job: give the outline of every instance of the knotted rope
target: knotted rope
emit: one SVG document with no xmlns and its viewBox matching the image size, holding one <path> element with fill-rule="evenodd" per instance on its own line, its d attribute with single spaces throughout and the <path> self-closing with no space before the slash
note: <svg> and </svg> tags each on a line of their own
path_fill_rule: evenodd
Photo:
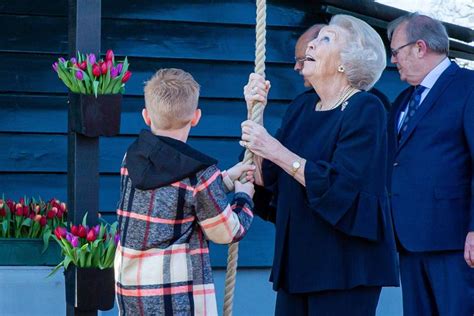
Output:
<svg viewBox="0 0 474 316">
<path fill-rule="evenodd" d="M 266 0 L 256 0 L 256 40 L 255 63 L 255 67 L 254 72 L 264 77 L 265 79 L 265 55 L 266 51 L 265 47 L 266 41 Z M 239 243 L 234 243 L 229 246 L 228 253 L 227 267 L 225 285 L 224 308 L 224 316 L 232 316 L 233 301 L 237 269 L 238 251 Z M 252 106 L 249 117 L 253 121 L 259 122 L 263 121 L 262 119 L 264 107 L 262 103 L 258 102 Z M 245 152 L 243 163 L 246 164 L 253 164 L 253 153 L 247 149 Z"/>
</svg>

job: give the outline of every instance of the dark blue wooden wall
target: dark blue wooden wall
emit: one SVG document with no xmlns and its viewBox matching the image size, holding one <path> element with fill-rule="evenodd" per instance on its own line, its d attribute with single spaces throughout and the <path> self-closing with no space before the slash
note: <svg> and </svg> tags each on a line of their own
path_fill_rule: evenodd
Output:
<svg viewBox="0 0 474 316">
<path fill-rule="evenodd" d="M 255 2 L 250 0 L 230 1 L 163 0 L 155 1 L 102 0 L 102 52 L 112 48 L 118 57 L 128 56 L 133 77 L 127 85 L 123 108 L 121 136 L 100 139 L 100 208 L 106 218 L 113 219 L 119 185 L 118 172 L 123 154 L 140 130 L 145 127 L 141 119 L 143 83 L 158 69 L 164 67 L 181 68 L 191 73 L 202 86 L 200 105 L 204 114 L 200 125 L 191 131 L 190 144 L 219 159 L 221 169 L 235 164 L 239 151 L 240 122 L 246 118 L 246 109 L 241 94 L 249 73 L 253 70 L 254 50 Z M 67 1 L 2 0 L 0 4 L 0 193 L 16 199 L 24 195 L 66 200 L 67 142 L 67 91 L 50 67 L 59 56 L 66 56 L 68 48 L 67 23 Z M 272 81 L 271 99 L 265 115 L 265 124 L 272 133 L 278 126 L 287 103 L 303 90 L 302 81 L 293 70 L 294 43 L 299 34 L 310 24 L 323 22 L 324 18 L 315 6 L 310 7 L 307 1 L 272 0 L 267 3 L 267 78 Z M 249 235 L 241 244 L 239 265 L 244 266 L 264 267 L 270 265 L 273 251 L 273 227 L 257 219 Z M 396 70 L 389 67 L 377 86 L 393 99 L 401 89 Z M 213 263 L 217 266 L 225 265 L 225 246 L 213 248 Z"/>
</svg>

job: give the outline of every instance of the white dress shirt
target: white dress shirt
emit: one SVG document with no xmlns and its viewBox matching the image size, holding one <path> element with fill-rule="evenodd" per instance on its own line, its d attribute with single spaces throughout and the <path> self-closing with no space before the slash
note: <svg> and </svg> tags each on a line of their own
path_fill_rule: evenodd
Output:
<svg viewBox="0 0 474 316">
<path fill-rule="evenodd" d="M 420 102 L 420 107 L 431 89 L 434 85 L 443 72 L 450 66 L 451 62 L 447 56 L 443 61 L 442 61 L 434 68 L 429 72 L 420 84 L 420 85 L 425 87 L 425 90 L 422 92 Z M 398 122 L 398 132 L 400 129 L 403 121 L 407 111 L 406 107 L 400 114 Z"/>
</svg>

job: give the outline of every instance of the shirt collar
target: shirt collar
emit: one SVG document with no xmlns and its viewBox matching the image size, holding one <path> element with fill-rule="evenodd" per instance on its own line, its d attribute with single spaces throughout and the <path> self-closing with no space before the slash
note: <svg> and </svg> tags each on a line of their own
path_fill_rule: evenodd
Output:
<svg viewBox="0 0 474 316">
<path fill-rule="evenodd" d="M 427 89 L 431 89 L 434 85 L 443 72 L 450 66 L 451 62 L 448 57 L 447 57 L 429 72 L 423 80 L 420 85 L 421 85 L 427 88 Z"/>
</svg>

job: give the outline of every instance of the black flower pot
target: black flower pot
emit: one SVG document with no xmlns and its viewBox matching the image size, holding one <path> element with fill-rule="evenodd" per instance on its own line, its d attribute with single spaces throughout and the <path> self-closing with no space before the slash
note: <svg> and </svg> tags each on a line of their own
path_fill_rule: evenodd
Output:
<svg viewBox="0 0 474 316">
<path fill-rule="evenodd" d="M 66 282 L 66 300 L 67 304 L 72 306 L 81 311 L 92 311 L 101 310 L 103 311 L 112 309 L 114 305 L 115 293 L 114 272 L 113 268 L 102 269 L 94 268 L 78 268 L 71 265 L 64 271 Z"/>
<path fill-rule="evenodd" d="M 114 94 L 98 95 L 97 99 L 94 95 L 76 94 L 71 94 L 71 102 L 69 102 L 71 119 L 70 120 L 70 129 L 75 132 L 79 133 L 88 137 L 109 136 L 114 136 L 119 134 L 120 130 L 121 105 L 122 101 L 122 94 Z"/>
</svg>

